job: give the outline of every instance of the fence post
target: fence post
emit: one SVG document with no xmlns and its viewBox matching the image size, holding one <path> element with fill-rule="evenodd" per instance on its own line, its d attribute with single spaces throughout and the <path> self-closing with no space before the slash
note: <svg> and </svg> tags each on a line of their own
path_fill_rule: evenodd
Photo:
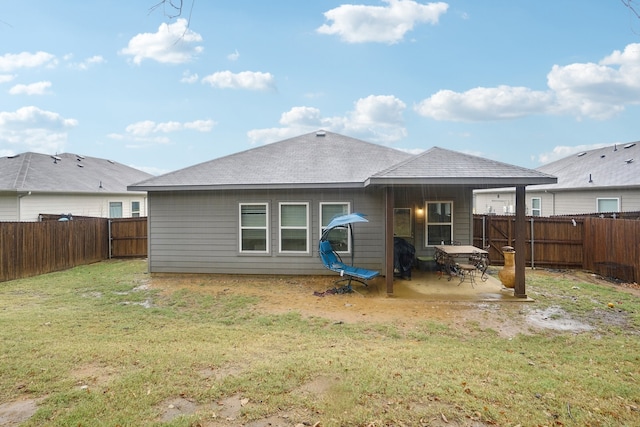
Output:
<svg viewBox="0 0 640 427">
<path fill-rule="evenodd" d="M 534 238 L 534 218 L 533 215 L 530 219 L 530 229 L 531 239 L 530 243 L 531 247 L 531 270 L 535 269 L 535 259 Z"/>
<path fill-rule="evenodd" d="M 112 231 L 111 227 L 112 221 L 110 218 L 108 221 L 108 234 L 109 254 L 109 259 L 112 259 Z"/>
</svg>

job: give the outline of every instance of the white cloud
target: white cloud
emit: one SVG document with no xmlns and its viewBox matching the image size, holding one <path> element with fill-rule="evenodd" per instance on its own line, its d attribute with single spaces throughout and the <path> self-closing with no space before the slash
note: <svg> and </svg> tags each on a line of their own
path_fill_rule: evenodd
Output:
<svg viewBox="0 0 640 427">
<path fill-rule="evenodd" d="M 554 100 L 553 93 L 536 91 L 523 87 L 499 86 L 495 88 L 478 87 L 462 93 L 446 90 L 441 90 L 415 106 L 415 110 L 421 115 L 437 120 L 460 121 L 475 121 L 512 119 L 545 112 L 552 104 Z"/>
<path fill-rule="evenodd" d="M 237 49 L 232 53 L 227 55 L 227 59 L 234 62 L 238 60 L 240 56 L 239 51 L 238 53 Z"/>
<path fill-rule="evenodd" d="M 48 81 L 42 81 L 26 85 L 24 84 L 18 84 L 9 89 L 9 94 L 14 95 L 44 95 L 48 93 L 48 89 L 52 86 L 52 83 Z"/>
<path fill-rule="evenodd" d="M 592 144 L 588 145 L 566 146 L 558 146 L 554 147 L 552 151 L 540 154 L 537 160 L 542 164 L 547 164 L 554 161 L 564 158 L 573 154 L 596 149 L 611 145 L 610 143 L 608 144 Z"/>
<path fill-rule="evenodd" d="M 48 67 L 54 67 L 58 64 L 55 55 L 40 51 L 35 53 L 24 52 L 17 54 L 7 54 L 0 56 L 0 72 L 11 72 L 19 69 L 30 68 L 34 68 L 43 66 Z"/>
<path fill-rule="evenodd" d="M 77 126 L 78 122 L 74 119 L 66 119 L 57 113 L 40 109 L 34 106 L 27 106 L 19 109 L 14 112 L 0 112 L 0 140 L 21 147 L 20 151 L 24 150 L 50 153 L 62 151 L 68 136 L 68 130 Z"/>
<path fill-rule="evenodd" d="M 150 59 L 162 63 L 167 63 L 176 64 L 189 62 L 196 56 L 203 51 L 204 47 L 195 45 L 202 41 L 202 37 L 188 28 L 188 23 L 186 19 L 178 19 L 175 23 L 171 24 L 162 23 L 159 27 L 157 33 L 142 33 L 135 36 L 129 41 L 128 46 L 120 51 L 121 54 L 132 56 L 134 64 L 141 64 L 144 59 Z"/>
<path fill-rule="evenodd" d="M 180 80 L 181 83 L 186 83 L 191 84 L 196 83 L 199 79 L 199 77 L 197 73 L 192 73 L 188 70 L 187 70 L 185 71 L 184 71 L 181 79 Z"/>
<path fill-rule="evenodd" d="M 323 117 L 319 109 L 312 107 L 303 106 L 295 107 L 281 115 L 280 122 L 282 126 L 277 128 L 257 129 L 248 132 L 248 137 L 252 143 L 268 143 L 321 129 L 347 134 L 374 142 L 391 143 L 405 137 L 407 134 L 402 114 L 406 107 L 405 103 L 393 96 L 376 96 L 372 95 L 356 101 L 354 110 L 349 112 L 345 116 Z"/>
<path fill-rule="evenodd" d="M 202 78 L 202 83 L 207 83 L 216 88 L 246 89 L 253 90 L 260 90 L 275 89 L 275 77 L 269 73 L 246 71 L 238 73 L 233 73 L 230 71 L 221 71 Z"/>
<path fill-rule="evenodd" d="M 108 136 L 112 139 L 123 140 L 129 138 L 133 138 L 138 141 L 152 142 L 165 144 L 170 142 L 168 137 L 161 135 L 187 130 L 191 130 L 201 132 L 210 132 L 217 123 L 209 119 L 207 120 L 198 120 L 187 122 L 170 121 L 157 123 L 153 121 L 149 120 L 137 122 L 127 126 L 125 130 L 126 135 L 116 134 L 111 134 Z"/>
<path fill-rule="evenodd" d="M 0 74 L 0 84 L 9 82 L 15 79 L 16 75 L 6 74 Z"/>
<path fill-rule="evenodd" d="M 377 42 L 393 44 L 402 40 L 407 32 L 411 31 L 417 23 L 437 24 L 441 15 L 447 12 L 448 4 L 442 2 L 422 4 L 412 0 L 383 0 L 388 6 L 376 6 L 345 4 L 324 13 L 325 18 L 333 23 L 323 25 L 316 30 L 321 34 L 338 35 L 344 41 L 351 43 Z"/>
<path fill-rule="evenodd" d="M 75 63 L 70 63 L 69 66 L 76 69 L 84 71 L 95 65 L 101 64 L 107 62 L 101 55 L 95 55 L 88 58 L 81 62 Z M 69 58 L 64 58 L 70 60 L 71 56 L 67 57 Z"/>
<path fill-rule="evenodd" d="M 555 65 L 547 76 L 549 87 L 556 92 L 558 99 L 558 111 L 573 114 L 579 117 L 589 117 L 599 119 L 606 119 L 624 110 L 626 105 L 640 104 L 640 44 L 636 43 L 627 45 L 623 52 L 615 51 L 597 64 L 593 63 L 577 63 L 564 66 Z"/>
<path fill-rule="evenodd" d="M 578 118 L 607 119 L 624 110 L 627 105 L 640 105 L 640 44 L 628 44 L 623 51 L 615 51 L 597 63 L 575 63 L 563 66 L 554 65 L 547 76 L 548 91 L 537 91 L 526 87 L 502 86 L 491 88 L 477 87 L 464 92 L 456 92 L 449 90 L 442 90 L 417 104 L 414 109 L 421 115 L 437 120 L 462 121 L 479 121 L 512 119 L 535 114 L 572 115 Z"/>
</svg>

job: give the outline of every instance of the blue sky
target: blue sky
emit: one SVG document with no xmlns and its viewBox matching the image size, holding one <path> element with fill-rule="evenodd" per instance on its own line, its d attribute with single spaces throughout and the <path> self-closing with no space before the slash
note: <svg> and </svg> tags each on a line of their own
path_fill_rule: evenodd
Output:
<svg viewBox="0 0 640 427">
<path fill-rule="evenodd" d="M 532 168 L 576 152 L 596 147 L 639 140 L 640 96 L 640 20 L 619 0 L 559 1 L 468 0 L 431 3 L 411 0 L 313 1 L 185 0 L 181 16 L 172 18 L 172 8 L 150 10 L 159 0 L 89 0 L 77 1 L 23 0 L 6 2 L 0 12 L 0 157 L 30 151 L 52 154 L 66 152 L 111 159 L 156 174 L 160 174 L 286 138 L 323 129 L 416 153 L 437 146 Z"/>
</svg>

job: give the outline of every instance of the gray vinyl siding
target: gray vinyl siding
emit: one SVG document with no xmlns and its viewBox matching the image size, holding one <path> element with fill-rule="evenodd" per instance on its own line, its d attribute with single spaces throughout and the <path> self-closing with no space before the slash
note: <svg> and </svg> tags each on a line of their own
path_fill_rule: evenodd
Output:
<svg viewBox="0 0 640 427">
<path fill-rule="evenodd" d="M 15 193 L 7 194 L 0 194 L 0 221 L 11 221 L 9 222 L 19 221 L 18 214 L 18 198 Z"/>
<path fill-rule="evenodd" d="M 350 202 L 351 212 L 361 212 L 366 214 L 370 222 L 355 225 L 354 231 L 355 249 L 355 263 L 360 267 L 381 270 L 384 264 L 384 217 L 382 193 L 347 190 L 315 191 L 266 191 L 200 192 L 149 192 L 149 267 L 151 272 L 213 273 L 236 274 L 333 274 L 323 267 L 318 257 L 317 248 L 320 231 L 319 202 Z M 307 202 L 309 206 L 310 230 L 310 252 L 306 254 L 279 254 L 279 228 L 278 208 L 280 202 Z M 269 207 L 269 226 L 270 238 L 268 254 L 239 253 L 239 203 L 267 203 Z"/>
<path fill-rule="evenodd" d="M 571 191 L 556 192 L 554 195 L 555 205 L 555 215 L 564 215 L 580 213 L 592 213 L 597 212 L 597 200 L 601 198 L 618 198 L 620 202 L 620 211 L 636 211 L 640 210 L 640 190 L 605 189 L 605 190 Z"/>
<path fill-rule="evenodd" d="M 433 256 L 434 248 L 426 246 L 425 216 L 416 216 L 417 208 L 425 209 L 425 202 L 445 202 L 449 201 L 453 203 L 453 240 L 465 244 L 471 244 L 473 240 L 473 216 L 471 208 L 473 197 L 472 190 L 457 186 L 424 186 L 419 188 L 409 189 L 395 189 L 395 208 L 411 208 L 413 216 L 413 238 L 404 238 L 415 246 L 417 256 Z"/>
<path fill-rule="evenodd" d="M 620 202 L 620 211 L 625 212 L 640 211 L 640 189 L 624 189 L 608 188 L 592 190 L 538 191 L 531 189 L 526 191 L 527 215 L 531 215 L 531 197 L 537 197 L 541 199 L 542 216 L 584 214 L 597 212 L 597 200 L 601 198 L 618 198 Z M 502 206 L 502 204 L 515 204 L 515 192 L 502 189 L 495 192 L 476 192 L 474 196 L 475 213 L 482 214 L 488 213 L 487 206 Z M 496 212 L 497 215 L 502 215 L 502 212 Z"/>
<path fill-rule="evenodd" d="M 354 235 L 355 265 L 384 273 L 385 209 L 385 194 L 383 189 L 365 190 L 312 190 L 262 191 L 218 191 L 150 192 L 148 197 L 149 209 L 149 268 L 152 272 L 243 274 L 306 275 L 334 274 L 323 267 L 318 257 L 317 246 L 320 235 L 320 202 L 348 203 L 352 211 L 367 214 L 368 223 L 354 224 Z M 419 190 L 395 189 L 395 207 L 410 207 L 414 212 L 417 207 L 424 206 L 425 201 L 452 201 L 454 205 L 454 239 L 470 244 L 472 234 L 471 191 L 458 188 L 449 190 L 423 188 Z M 279 224 L 278 209 L 280 202 L 305 202 L 309 204 L 310 231 L 310 252 L 306 254 L 279 254 L 278 228 Z M 269 254 L 248 254 L 239 252 L 239 203 L 267 203 L 269 207 Z M 434 249 L 424 247 L 424 221 L 414 216 L 414 244 L 419 254 L 430 254 Z M 352 255 L 343 253 L 343 259 L 350 263 Z"/>
</svg>

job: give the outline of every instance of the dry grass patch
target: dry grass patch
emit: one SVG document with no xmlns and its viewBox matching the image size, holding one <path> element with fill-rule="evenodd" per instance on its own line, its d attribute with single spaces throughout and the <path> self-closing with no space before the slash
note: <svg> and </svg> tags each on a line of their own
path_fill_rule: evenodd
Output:
<svg viewBox="0 0 640 427">
<path fill-rule="evenodd" d="M 638 294 L 564 272 L 528 272 L 528 291 L 535 303 L 451 303 L 389 298 L 371 289 L 354 294 L 315 297 L 312 292 L 330 287 L 332 278 L 147 275 L 144 261 L 108 261 L 29 279 L 0 283 L 0 417 L 21 405 L 32 411 L 22 421 L 24 426 L 114 425 L 227 426 L 346 426 L 429 425 L 433 426 L 544 425 L 633 425 L 640 415 L 637 389 L 640 376 L 640 306 Z"/>
</svg>

